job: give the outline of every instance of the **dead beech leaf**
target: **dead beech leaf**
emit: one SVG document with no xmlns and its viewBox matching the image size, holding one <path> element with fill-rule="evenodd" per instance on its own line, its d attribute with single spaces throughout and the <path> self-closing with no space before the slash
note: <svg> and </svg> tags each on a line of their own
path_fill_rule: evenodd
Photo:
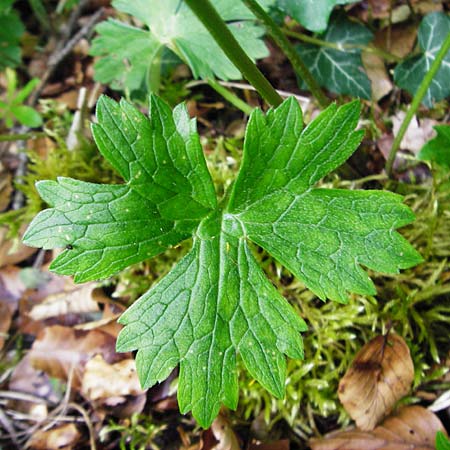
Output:
<svg viewBox="0 0 450 450">
<path fill-rule="evenodd" d="M 19 236 L 13 240 L 8 237 L 8 231 L 9 231 L 7 227 L 0 227 L 0 267 L 8 265 L 13 265 L 18 263 L 26 259 L 38 250 L 24 245 L 21 238 L 26 227 L 26 224 L 20 228 Z"/>
<path fill-rule="evenodd" d="M 96 285 L 94 282 L 80 286 L 78 286 L 74 289 L 68 292 L 63 292 L 48 296 L 43 302 L 32 307 L 29 315 L 33 320 L 37 321 L 57 316 L 64 315 L 71 313 L 76 314 L 95 312 L 99 311 L 98 303 L 93 298 L 93 292 Z"/>
<path fill-rule="evenodd" d="M 204 431 L 202 437 L 202 443 L 201 450 L 240 450 L 241 448 L 237 437 L 230 424 L 226 418 L 219 414 L 212 424 L 210 429 Z"/>
<path fill-rule="evenodd" d="M 140 395 L 145 392 L 141 388 L 134 359 L 126 359 L 113 364 L 109 364 L 103 359 L 102 355 L 97 355 L 87 362 L 83 375 L 81 392 L 91 400 L 97 400 L 103 398 L 132 395 Z"/>
<path fill-rule="evenodd" d="M 1 303 L 0 304 L 0 350 L 2 349 L 8 336 L 8 332 L 11 324 L 13 314 L 11 310 L 6 303 L 4 303 L 0 298 Z"/>
<path fill-rule="evenodd" d="M 69 450 L 73 449 L 82 436 L 74 424 L 65 424 L 49 430 L 39 430 L 35 432 L 28 443 L 29 447 L 34 450 Z"/>
<path fill-rule="evenodd" d="M 391 29 L 387 27 L 378 31 L 375 36 L 374 45 L 399 57 L 404 58 L 412 53 L 417 34 L 417 25 L 413 24 L 412 25 L 400 24 L 391 27 Z"/>
<path fill-rule="evenodd" d="M 345 409 L 354 420 L 359 428 L 363 430 L 372 430 L 385 415 L 389 414 L 396 402 L 409 392 L 414 376 L 414 369 L 409 349 L 402 337 L 394 334 L 389 334 L 385 336 L 377 336 L 362 347 L 355 357 L 351 365 L 339 383 L 338 396 Z"/>
<path fill-rule="evenodd" d="M 410 406 L 400 410 L 398 414 L 392 416 L 386 419 L 382 425 L 369 432 L 356 430 L 333 432 L 321 439 L 312 439 L 309 443 L 312 450 L 434 450 L 435 435 L 439 430 L 445 433 L 445 429 L 436 415 L 424 408 L 419 406 Z"/>
<path fill-rule="evenodd" d="M 427 142 L 436 135 L 436 133 L 433 127 L 439 123 L 436 120 L 424 118 L 419 121 L 415 115 L 409 125 L 399 147 L 404 150 L 409 150 L 415 154 L 417 154 L 424 145 Z M 399 111 L 397 114 L 391 117 L 393 126 L 393 132 L 394 136 L 398 134 L 401 125 L 406 115 L 405 111 Z"/>
<path fill-rule="evenodd" d="M 379 56 L 369 52 L 362 52 L 362 60 L 368 76 L 371 82 L 372 92 L 372 99 L 377 102 L 389 93 L 390 93 L 393 87 L 393 83 L 389 77 L 383 59 Z"/>
<path fill-rule="evenodd" d="M 32 364 L 35 368 L 44 371 L 52 377 L 58 378 L 66 381 L 73 370 L 73 378 L 72 387 L 76 388 L 80 387 L 85 364 L 96 354 L 102 354 L 107 362 L 114 362 L 116 358 L 119 359 L 119 355 L 115 353 L 115 340 L 112 336 L 97 330 L 87 332 L 75 330 L 69 327 L 56 325 L 47 327 L 39 334 L 32 347 L 29 353 Z"/>
</svg>

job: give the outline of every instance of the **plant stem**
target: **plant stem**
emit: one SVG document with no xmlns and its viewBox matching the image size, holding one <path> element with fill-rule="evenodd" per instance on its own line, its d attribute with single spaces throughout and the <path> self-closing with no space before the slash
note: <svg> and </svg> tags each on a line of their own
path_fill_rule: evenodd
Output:
<svg viewBox="0 0 450 450">
<path fill-rule="evenodd" d="M 4 142 L 19 141 L 24 140 L 35 139 L 41 137 L 45 137 L 47 133 L 41 132 L 29 132 L 31 133 L 12 134 L 0 135 L 0 142 Z"/>
<path fill-rule="evenodd" d="M 216 80 L 212 79 L 207 79 L 208 85 L 212 88 L 229 102 L 237 108 L 246 114 L 250 115 L 254 109 L 231 91 L 217 82 Z"/>
<path fill-rule="evenodd" d="M 391 175 L 396 154 L 400 146 L 402 140 L 412 119 L 416 112 L 432 81 L 439 69 L 443 60 L 450 49 L 450 31 L 447 35 L 445 40 L 430 68 L 423 79 L 413 98 L 412 102 L 409 108 L 397 134 L 394 139 L 386 165 L 386 171 L 389 176 Z"/>
<path fill-rule="evenodd" d="M 254 62 L 249 58 L 216 10 L 212 5 L 209 0 L 185 0 L 186 3 L 201 22 L 210 33 L 220 47 L 231 61 L 240 71 L 245 79 L 252 84 L 267 103 L 273 106 L 277 106 L 282 103 L 282 99 L 269 82 L 256 66 Z"/>
<path fill-rule="evenodd" d="M 341 51 L 357 49 L 375 54 L 389 61 L 397 62 L 401 62 L 402 58 L 373 46 L 369 46 L 358 44 L 352 44 L 336 43 L 327 41 L 297 32 L 293 31 L 283 28 L 282 30 L 286 35 L 311 44 L 332 49 Z"/>
<path fill-rule="evenodd" d="M 297 74 L 304 80 L 310 91 L 322 107 L 326 107 L 330 102 L 321 89 L 319 85 L 291 43 L 272 19 L 257 2 L 256 0 L 243 0 L 243 3 L 252 11 L 255 16 L 263 22 L 272 38 L 288 58 Z"/>
</svg>

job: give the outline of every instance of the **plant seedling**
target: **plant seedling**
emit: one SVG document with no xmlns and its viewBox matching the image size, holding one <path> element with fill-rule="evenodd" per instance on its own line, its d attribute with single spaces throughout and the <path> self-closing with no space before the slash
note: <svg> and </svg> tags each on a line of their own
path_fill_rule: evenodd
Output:
<svg viewBox="0 0 450 450">
<path fill-rule="evenodd" d="M 238 398 L 237 353 L 250 374 L 275 396 L 282 397 L 285 389 L 286 357 L 303 358 L 303 348 L 300 334 L 307 326 L 270 282 L 254 257 L 255 244 L 270 253 L 320 298 L 346 302 L 349 293 L 375 295 L 375 287 L 362 266 L 381 272 L 396 273 L 421 261 L 421 257 L 396 230 L 415 219 L 399 195 L 381 191 L 357 191 L 316 188 L 317 182 L 344 162 L 357 149 L 364 131 L 355 131 L 360 111 L 358 100 L 340 107 L 332 104 L 305 128 L 300 107 L 293 97 L 265 114 L 258 108 L 252 113 L 246 130 L 242 166 L 232 187 L 219 202 L 202 151 L 194 119 L 190 119 L 184 104 L 172 110 L 154 94 L 150 99 L 150 112 L 148 118 L 124 100 L 118 103 L 104 96 L 97 103 L 97 123 L 91 127 L 99 149 L 126 182 L 120 185 L 93 184 L 68 178 L 38 182 L 37 190 L 50 207 L 33 219 L 23 239 L 26 244 L 47 249 L 66 248 L 52 263 L 51 269 L 59 274 L 74 275 L 77 282 L 105 278 L 132 264 L 152 257 L 188 238 L 193 238 L 192 250 L 161 280 L 128 309 L 119 320 L 125 326 L 118 338 L 118 351 L 137 350 L 137 369 L 144 389 L 164 380 L 179 363 L 178 400 L 182 414 L 191 411 L 201 426 L 208 427 L 218 413 L 221 404 L 236 409 Z"/>
</svg>

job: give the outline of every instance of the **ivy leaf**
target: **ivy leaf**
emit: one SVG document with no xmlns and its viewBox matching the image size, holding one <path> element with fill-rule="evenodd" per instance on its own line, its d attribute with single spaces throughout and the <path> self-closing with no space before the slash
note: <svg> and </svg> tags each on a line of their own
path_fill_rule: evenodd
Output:
<svg viewBox="0 0 450 450">
<path fill-rule="evenodd" d="M 127 265 L 151 256 L 188 237 L 193 236 L 192 249 L 176 266 L 123 314 L 119 321 L 125 326 L 118 338 L 118 351 L 137 350 L 137 369 L 143 388 L 165 379 L 176 366 L 180 365 L 178 399 L 182 413 L 191 411 L 202 427 L 209 427 L 222 404 L 235 409 L 238 399 L 236 359 L 238 353 L 250 374 L 276 397 L 284 395 L 286 371 L 285 356 L 303 358 L 303 349 L 300 334 L 306 326 L 266 277 L 253 255 L 251 243 L 262 246 L 297 276 L 320 297 L 345 301 L 348 293 L 375 294 L 374 287 L 360 265 L 391 273 L 418 263 L 421 257 L 394 229 L 413 221 L 413 215 L 397 195 L 387 192 L 316 189 L 313 185 L 348 158 L 359 144 L 363 132 L 354 131 L 360 113 L 357 101 L 340 108 L 333 104 L 304 129 L 301 109 L 293 97 L 265 115 L 259 110 L 252 113 L 245 137 L 243 163 L 228 200 L 216 203 L 213 185 L 202 154 L 194 122 L 188 119 L 185 107 L 179 106 L 172 112 L 158 97 L 152 96 L 149 120 L 123 100 L 119 105 L 103 96 L 97 110 L 98 123 L 92 129 L 100 150 L 127 182 L 122 185 L 97 185 L 68 179 L 39 183 L 38 189 L 51 208 L 40 213 L 30 225 L 24 239 L 28 245 L 50 248 L 71 245 L 53 262 L 52 269 L 60 273 L 74 273 L 78 281 L 104 277 Z"/>
<path fill-rule="evenodd" d="M 357 0 L 278 0 L 278 6 L 308 30 L 315 32 L 322 32 L 326 30 L 331 13 L 333 9 L 336 5 L 342 5 L 359 1 Z"/>
<path fill-rule="evenodd" d="M 336 45 L 342 49 L 315 46 L 310 44 L 298 44 L 297 49 L 309 69 L 320 85 L 335 93 L 342 94 L 349 94 L 367 99 L 371 99 L 371 88 L 370 81 L 364 70 L 361 55 L 361 50 L 357 48 L 344 49 L 344 45 L 364 45 L 371 41 L 373 37 L 372 33 L 365 27 L 342 16 L 338 16 L 331 20 L 329 27 L 321 39 Z"/>
<path fill-rule="evenodd" d="M 7 67 L 15 67 L 19 65 L 21 61 L 21 56 L 20 39 L 24 32 L 25 28 L 18 14 L 15 10 L 9 9 L 12 3 L 11 1 L 7 1 L 0 11 L 0 70 L 3 70 Z"/>
<path fill-rule="evenodd" d="M 423 146 L 418 155 L 419 160 L 434 162 L 443 167 L 450 168 L 450 125 L 435 125 L 434 130 L 438 133 L 436 137 L 432 139 Z"/>
<path fill-rule="evenodd" d="M 90 54 L 101 57 L 95 65 L 95 79 L 103 83 L 111 83 L 114 89 L 127 88 L 135 91 L 147 83 L 153 71 L 158 72 L 163 48 L 167 47 L 188 64 L 196 78 L 206 78 L 217 77 L 225 80 L 241 78 L 241 74 L 226 56 L 207 31 L 185 3 L 178 0 L 169 0 L 162 2 L 158 0 L 138 0 L 131 2 L 123 0 L 115 0 L 112 5 L 118 10 L 130 14 L 144 23 L 148 29 L 144 30 L 113 20 L 99 24 L 96 29 L 99 34 L 93 41 Z M 246 7 L 238 0 L 214 0 L 213 3 L 224 20 L 228 22 L 231 30 L 248 55 L 253 59 L 263 58 L 268 55 L 268 50 L 262 40 L 263 29 L 254 25 L 254 17 Z"/>
<path fill-rule="evenodd" d="M 403 62 L 396 67 L 394 73 L 394 79 L 397 85 L 414 95 L 427 72 L 428 72 L 438 53 L 446 37 L 450 31 L 450 19 L 445 13 L 439 12 L 435 12 L 429 14 L 424 17 L 419 27 L 418 36 L 418 42 L 422 53 L 412 57 Z M 432 81 L 426 93 L 422 102 L 426 107 L 431 108 L 434 102 L 441 100 L 450 95 L 450 50 L 443 60 L 439 69 Z"/>
</svg>

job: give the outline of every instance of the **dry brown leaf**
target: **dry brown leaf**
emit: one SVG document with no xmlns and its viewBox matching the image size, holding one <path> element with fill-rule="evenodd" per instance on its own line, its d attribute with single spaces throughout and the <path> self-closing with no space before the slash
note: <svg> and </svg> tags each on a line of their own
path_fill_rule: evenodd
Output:
<svg viewBox="0 0 450 450">
<path fill-rule="evenodd" d="M 131 395 L 140 395 L 145 392 L 141 388 L 134 359 L 126 359 L 113 364 L 109 364 L 103 359 L 102 355 L 97 355 L 87 362 L 83 375 L 81 392 L 91 400 L 97 400 L 103 398 Z"/>
<path fill-rule="evenodd" d="M 404 150 L 409 150 L 416 155 L 426 143 L 436 135 L 436 131 L 432 128 L 439 123 L 436 120 L 424 118 L 419 121 L 415 115 L 409 125 L 399 147 Z M 403 122 L 406 115 L 405 111 L 399 111 L 397 114 L 391 117 L 393 128 L 393 133 L 395 137 L 398 134 L 400 127 Z"/>
<path fill-rule="evenodd" d="M 363 430 L 372 430 L 385 415 L 389 414 L 396 402 L 409 392 L 414 376 L 414 368 L 409 349 L 402 337 L 394 334 L 389 334 L 385 336 L 377 336 L 365 345 L 356 355 L 350 367 L 340 382 L 338 392 L 339 398 L 345 409 L 354 420 L 359 428 Z"/>
<path fill-rule="evenodd" d="M 7 236 L 9 231 L 7 227 L 0 227 L 0 267 L 16 264 L 26 259 L 38 250 L 24 245 L 21 238 L 26 228 L 26 225 L 20 228 L 19 236 L 15 239 L 11 239 Z"/>
<path fill-rule="evenodd" d="M 72 387 L 77 388 L 81 386 L 82 376 L 85 364 L 96 354 L 102 354 L 106 361 L 111 362 L 121 359 L 119 355 L 115 353 L 115 340 L 112 336 L 97 330 L 87 332 L 75 330 L 71 328 L 57 325 L 44 328 L 35 341 L 29 353 L 33 366 L 37 369 L 44 371 L 52 377 L 58 378 L 66 381 L 73 370 L 73 378 Z"/>
<path fill-rule="evenodd" d="M 362 52 L 362 60 L 368 76 L 371 82 L 372 92 L 372 99 L 376 102 L 391 92 L 393 85 L 388 75 L 383 59 L 379 56 L 369 52 Z"/>
<path fill-rule="evenodd" d="M 417 34 L 417 26 L 413 24 L 411 25 L 399 24 L 401 25 L 394 25 L 389 31 L 389 27 L 384 28 L 376 33 L 374 43 L 375 46 L 389 52 L 398 57 L 403 58 L 409 55 L 413 49 Z"/>
<path fill-rule="evenodd" d="M 43 399 L 43 402 L 35 401 L 30 401 L 19 398 L 12 400 L 8 403 L 9 408 L 28 414 L 38 420 L 43 420 L 47 415 L 48 411 L 47 404 L 50 403 L 56 404 L 59 400 L 58 396 L 55 392 L 47 374 L 32 367 L 28 353 L 16 366 L 13 371 L 8 385 L 10 393 L 18 392 L 28 394 Z"/>
<path fill-rule="evenodd" d="M 11 193 L 13 192 L 12 181 L 11 183 L 12 178 L 11 175 L 3 171 L 0 175 L 0 212 L 3 212 L 8 206 L 10 202 L 11 198 Z"/>
<path fill-rule="evenodd" d="M 0 299 L 0 350 L 2 349 L 8 336 L 8 332 L 11 325 L 12 318 L 13 314 L 9 306 Z"/>
<path fill-rule="evenodd" d="M 74 289 L 67 292 L 63 292 L 48 296 L 43 302 L 32 307 L 29 315 L 33 320 L 37 321 L 57 316 L 71 313 L 76 314 L 95 312 L 99 311 L 98 303 L 93 300 L 93 292 L 96 285 L 94 282 L 80 286 L 79 285 Z"/>
<path fill-rule="evenodd" d="M 220 414 L 213 422 L 209 429 L 203 432 L 201 450 L 240 450 L 241 448 L 238 439 L 229 422 Z"/>
<path fill-rule="evenodd" d="M 248 450 L 288 450 L 290 449 L 290 445 L 289 440 L 285 439 L 281 440 L 280 440 L 268 443 L 258 443 L 260 444 L 254 443 L 250 444 Z"/>
<path fill-rule="evenodd" d="M 355 430 L 334 432 L 328 435 L 323 439 L 311 439 L 310 444 L 312 450 L 435 450 L 434 442 L 437 431 L 445 431 L 444 427 L 436 415 L 424 408 L 419 406 L 411 406 L 401 409 L 399 413 L 386 419 L 383 424 L 379 426 L 370 432 Z"/>
<path fill-rule="evenodd" d="M 82 436 L 74 424 L 65 424 L 49 430 L 40 430 L 34 433 L 28 444 L 31 449 L 36 450 L 68 450 L 73 449 Z"/>
</svg>

